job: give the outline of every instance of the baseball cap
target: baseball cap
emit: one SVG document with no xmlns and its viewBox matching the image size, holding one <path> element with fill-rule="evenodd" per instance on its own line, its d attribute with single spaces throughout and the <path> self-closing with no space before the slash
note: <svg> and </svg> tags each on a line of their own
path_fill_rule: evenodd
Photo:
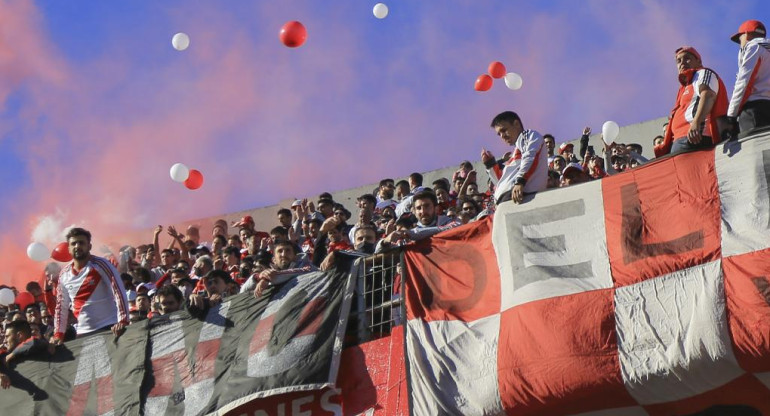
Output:
<svg viewBox="0 0 770 416">
<path fill-rule="evenodd" d="M 194 249 L 190 250 L 190 254 L 192 255 L 205 254 L 211 254 L 211 252 L 210 248 L 203 244 L 201 244 L 194 248 Z"/>
<path fill-rule="evenodd" d="M 574 149 L 574 145 L 570 143 L 562 143 L 559 147 L 559 153 L 560 155 L 564 153 L 567 149 L 571 149 L 570 150 Z"/>
<path fill-rule="evenodd" d="M 253 218 L 248 215 L 243 217 L 242 216 L 241 220 L 233 224 L 234 227 L 242 227 L 253 228 L 255 224 Z"/>
<path fill-rule="evenodd" d="M 302 200 L 298 199 L 296 199 L 291 205 L 292 208 L 297 207 L 302 205 Z"/>
<path fill-rule="evenodd" d="M 701 55 L 698 52 L 694 47 L 690 46 L 683 46 L 676 49 L 675 53 L 675 57 L 684 52 L 690 53 L 696 57 L 699 61 L 702 61 Z"/>
<path fill-rule="evenodd" d="M 383 200 L 385 201 L 381 201 L 376 205 L 375 210 L 379 212 L 387 208 L 391 208 L 395 209 L 397 205 L 396 201 L 390 200 Z"/>
<path fill-rule="evenodd" d="M 563 179 L 569 172 L 574 171 L 583 172 L 583 169 L 581 164 L 573 162 L 574 163 L 570 163 L 563 169 L 561 177 Z"/>
<path fill-rule="evenodd" d="M 763 23 L 757 20 L 745 20 L 740 26 L 737 33 L 730 38 L 733 42 L 740 43 L 739 36 L 745 33 L 755 33 L 759 34 L 763 36 L 766 35 L 766 29 Z"/>
<path fill-rule="evenodd" d="M 151 283 L 142 283 L 136 286 L 136 290 L 137 296 L 139 295 L 141 291 L 150 292 L 148 291 L 153 290 L 155 289 L 155 285 Z"/>
</svg>

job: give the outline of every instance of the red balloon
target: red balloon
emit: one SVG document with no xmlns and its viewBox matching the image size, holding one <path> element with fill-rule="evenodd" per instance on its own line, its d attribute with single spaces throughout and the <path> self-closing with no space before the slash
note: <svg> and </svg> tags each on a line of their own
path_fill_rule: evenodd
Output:
<svg viewBox="0 0 770 416">
<path fill-rule="evenodd" d="M 478 77 L 475 83 L 475 87 L 474 87 L 476 91 L 488 91 L 492 86 L 493 82 L 492 78 L 488 75 L 487 74 L 483 74 Z"/>
<path fill-rule="evenodd" d="M 55 260 L 61 262 L 68 262 L 72 260 L 72 256 L 68 250 L 68 242 L 61 242 L 52 250 L 51 257 Z"/>
<path fill-rule="evenodd" d="M 303 24 L 297 21 L 289 21 L 282 26 L 279 36 L 281 41 L 285 46 L 293 48 L 302 46 L 306 40 L 307 36 L 307 31 Z"/>
<path fill-rule="evenodd" d="M 21 312 L 29 305 L 35 303 L 35 298 L 31 293 L 27 292 L 20 292 L 16 297 L 14 303 L 19 305 Z"/>
<path fill-rule="evenodd" d="M 496 61 L 489 64 L 488 71 L 493 78 L 498 79 L 504 77 L 506 73 L 506 69 L 503 63 L 499 62 L 500 61 Z"/>
<path fill-rule="evenodd" d="M 183 183 L 187 188 L 191 190 L 195 190 L 201 187 L 203 183 L 203 174 L 199 171 L 194 169 L 190 169 L 188 179 Z"/>
</svg>

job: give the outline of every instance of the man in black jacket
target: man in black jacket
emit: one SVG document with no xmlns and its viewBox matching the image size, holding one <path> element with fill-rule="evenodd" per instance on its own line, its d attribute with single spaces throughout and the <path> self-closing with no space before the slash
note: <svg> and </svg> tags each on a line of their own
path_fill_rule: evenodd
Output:
<svg viewBox="0 0 770 416">
<path fill-rule="evenodd" d="M 7 324 L 5 330 L 5 336 L 6 350 L 0 350 L 0 387 L 7 389 L 12 384 L 8 375 L 12 363 L 23 360 L 33 355 L 47 350 L 48 344 L 44 339 L 33 338 L 31 335 L 31 327 L 27 321 L 17 320 Z"/>
</svg>

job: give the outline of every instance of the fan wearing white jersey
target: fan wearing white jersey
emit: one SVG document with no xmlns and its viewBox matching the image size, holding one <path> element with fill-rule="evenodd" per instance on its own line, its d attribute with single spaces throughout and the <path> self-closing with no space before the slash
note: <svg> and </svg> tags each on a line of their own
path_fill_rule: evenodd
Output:
<svg viewBox="0 0 770 416">
<path fill-rule="evenodd" d="M 120 336 L 129 322 L 128 304 L 123 284 L 115 267 L 108 260 L 90 254 L 91 246 L 91 233 L 83 228 L 73 228 L 68 232 L 66 237 L 70 254 L 73 259 L 60 273 L 56 299 L 54 330 L 54 335 L 51 344 L 58 345 L 62 344 L 70 309 L 77 320 L 77 335 L 81 336 L 109 326 L 116 337 Z"/>
<path fill-rule="evenodd" d="M 491 180 L 496 186 L 494 198 L 497 204 L 510 200 L 516 203 L 522 203 L 526 194 L 538 192 L 546 189 L 548 172 L 547 148 L 544 139 L 537 131 L 524 129 L 522 121 L 516 113 L 511 111 L 507 111 L 497 115 L 492 121 L 491 126 L 499 137 L 508 145 L 513 146 L 512 156 L 507 161 L 498 162 L 492 153 L 482 148 L 481 158 L 487 169 Z"/>
<path fill-rule="evenodd" d="M 770 125 L 770 41 L 766 36 L 766 29 L 763 23 L 757 20 L 746 20 L 739 28 L 738 32 L 730 38 L 740 45 L 739 57 L 738 61 L 739 66 L 735 84 L 727 113 L 727 117 L 736 118 L 741 132 L 747 132 L 754 129 Z"/>
</svg>

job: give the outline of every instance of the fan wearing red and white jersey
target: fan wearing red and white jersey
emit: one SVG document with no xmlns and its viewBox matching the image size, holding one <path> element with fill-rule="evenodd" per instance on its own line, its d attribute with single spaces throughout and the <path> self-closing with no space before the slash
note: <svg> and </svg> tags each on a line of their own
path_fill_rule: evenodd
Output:
<svg viewBox="0 0 770 416">
<path fill-rule="evenodd" d="M 666 126 L 663 143 L 654 147 L 654 154 L 658 157 L 671 153 L 676 153 L 710 147 L 720 141 L 720 135 L 717 126 L 717 119 L 726 114 L 728 102 L 725 86 L 719 77 L 714 71 L 703 66 L 700 53 L 693 46 L 682 46 L 675 51 L 675 59 L 680 86 L 674 106 L 671 112 L 670 122 Z"/>
<path fill-rule="evenodd" d="M 123 284 L 115 267 L 108 260 L 90 254 L 91 246 L 91 233 L 83 228 L 73 228 L 67 234 L 68 247 L 73 259 L 60 273 L 55 308 L 53 345 L 62 344 L 67 324 L 68 310 L 72 311 L 77 320 L 77 335 L 81 336 L 109 326 L 115 335 L 119 336 L 128 324 L 128 304 Z"/>
<path fill-rule="evenodd" d="M 505 143 L 514 147 L 513 154 L 509 160 L 501 164 L 497 162 L 494 156 L 488 150 L 482 149 L 482 161 L 487 168 L 491 180 L 496 188 L 494 197 L 498 204 L 511 199 L 516 203 L 523 202 L 524 194 L 546 190 L 548 169 L 547 150 L 544 139 L 537 131 L 524 129 L 522 121 L 516 113 L 511 111 L 507 111 L 497 115 L 492 121 L 491 126 L 497 134 Z"/>
<path fill-rule="evenodd" d="M 739 44 L 740 48 L 738 59 L 739 66 L 735 84 L 727 115 L 731 117 L 736 117 L 741 131 L 745 132 L 753 129 L 770 125 L 770 41 L 766 36 L 766 29 L 763 23 L 757 20 L 746 20 L 739 28 L 738 32 L 732 36 L 731 40 Z"/>
</svg>

